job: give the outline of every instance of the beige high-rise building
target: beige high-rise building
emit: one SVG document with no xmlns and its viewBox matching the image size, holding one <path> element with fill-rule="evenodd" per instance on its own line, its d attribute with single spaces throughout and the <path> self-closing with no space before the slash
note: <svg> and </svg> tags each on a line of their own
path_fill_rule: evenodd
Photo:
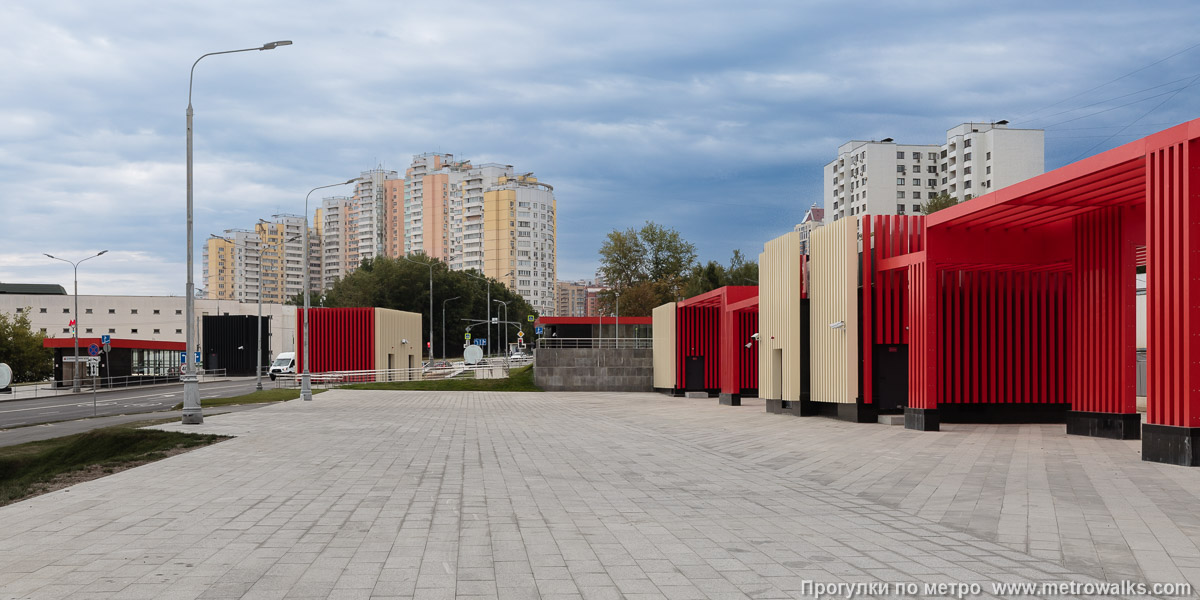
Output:
<svg viewBox="0 0 1200 600">
<path fill-rule="evenodd" d="M 519 294 L 541 315 L 555 315 L 556 255 L 556 200 L 551 186 L 540 182 L 530 173 L 516 176 L 501 176 L 484 193 L 484 246 L 483 250 L 484 274 L 500 281 Z"/>
<path fill-rule="evenodd" d="M 261 220 L 252 229 L 227 229 L 222 236 L 210 236 L 203 251 L 205 298 L 257 303 L 261 292 L 263 303 L 284 303 L 303 291 L 304 264 L 309 263 L 312 291 L 321 290 L 315 257 L 319 255 L 320 235 L 317 229 L 309 229 L 309 250 L 305 252 L 303 237 L 305 222 L 303 217 L 296 215 L 273 215 L 274 222 Z"/>
</svg>

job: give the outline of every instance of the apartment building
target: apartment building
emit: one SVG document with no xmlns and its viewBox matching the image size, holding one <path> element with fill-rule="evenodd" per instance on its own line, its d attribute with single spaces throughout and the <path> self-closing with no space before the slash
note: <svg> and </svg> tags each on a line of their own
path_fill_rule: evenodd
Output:
<svg viewBox="0 0 1200 600">
<path fill-rule="evenodd" d="M 1039 129 L 1011 129 L 1006 120 L 992 123 L 964 123 L 947 130 L 945 143 L 938 145 L 916 145 L 900 144 L 890 138 L 877 141 L 854 140 L 840 145 L 836 159 L 824 166 L 824 208 L 830 220 L 861 214 L 918 214 L 925 202 L 941 193 L 946 193 L 961 202 L 1044 173 L 1044 131 Z"/>
<path fill-rule="evenodd" d="M 302 292 L 305 263 L 309 263 L 312 291 L 320 290 L 319 270 L 312 260 L 320 247 L 320 229 L 309 229 L 309 250 L 305 253 L 304 240 L 305 218 L 298 215 L 273 215 L 273 221 L 260 220 L 252 229 L 227 229 L 222 236 L 211 236 L 207 241 L 202 253 L 204 289 L 204 298 L 242 302 L 257 302 L 261 293 L 263 303 L 282 303 Z"/>
<path fill-rule="evenodd" d="M 586 317 L 599 315 L 599 293 L 607 289 L 599 285 L 594 281 L 581 280 L 573 282 L 560 280 L 556 285 L 556 317 Z"/>
<path fill-rule="evenodd" d="M 809 241 L 812 231 L 822 226 L 824 222 L 825 209 L 819 207 L 814 205 L 806 212 L 804 217 L 801 222 L 795 226 L 794 231 L 799 233 L 800 243 L 800 253 L 807 255 L 809 252 Z"/>
<path fill-rule="evenodd" d="M 530 173 L 517 176 L 501 176 L 484 193 L 484 227 L 483 246 L 484 274 L 505 283 L 509 289 L 517 292 L 542 316 L 555 316 L 556 256 L 556 203 L 552 186 L 540 182 Z"/>
</svg>

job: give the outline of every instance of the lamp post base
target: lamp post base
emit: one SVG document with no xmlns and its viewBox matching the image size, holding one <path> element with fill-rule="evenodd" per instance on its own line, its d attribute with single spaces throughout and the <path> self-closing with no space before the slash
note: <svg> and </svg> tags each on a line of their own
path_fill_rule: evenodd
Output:
<svg viewBox="0 0 1200 600">
<path fill-rule="evenodd" d="M 309 375 L 306 373 L 302 375 L 301 384 L 301 399 L 304 401 L 311 401 L 312 399 L 311 381 Z"/>
<path fill-rule="evenodd" d="M 184 385 L 184 405 L 182 411 L 182 424 L 201 424 L 204 422 L 202 408 L 199 400 L 198 377 L 193 374 L 185 374 L 180 378 Z"/>
</svg>

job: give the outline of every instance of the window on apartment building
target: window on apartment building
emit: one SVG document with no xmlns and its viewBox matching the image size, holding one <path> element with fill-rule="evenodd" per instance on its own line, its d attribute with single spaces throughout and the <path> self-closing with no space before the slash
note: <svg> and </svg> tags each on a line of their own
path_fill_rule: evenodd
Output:
<svg viewBox="0 0 1200 600">
<path fill-rule="evenodd" d="M 956 171 L 950 171 L 949 176 L 950 179 L 955 179 L 956 177 Z"/>
<path fill-rule="evenodd" d="M 941 184 L 943 185 L 947 184 L 948 180 L 948 178 L 944 177 L 941 180 Z"/>
<path fill-rule="evenodd" d="M 920 213 L 921 211 L 921 205 L 917 204 L 913 204 L 915 205 L 912 205 L 912 212 L 916 213 Z"/>
<path fill-rule="evenodd" d="M 897 199 L 904 199 L 905 197 L 905 192 L 903 191 L 897 191 L 896 195 Z"/>
<path fill-rule="evenodd" d="M 921 192 L 919 191 L 913 191 L 912 194 L 912 198 L 915 199 L 920 199 L 921 197 Z"/>
<path fill-rule="evenodd" d="M 992 157 L 992 153 L 991 152 L 987 152 L 985 156 L 986 161 L 987 160 L 991 160 Z"/>
<path fill-rule="evenodd" d="M 897 151 L 897 159 L 901 159 L 905 158 L 905 153 L 902 151 Z"/>
<path fill-rule="evenodd" d="M 912 171 L 915 173 L 919 173 L 921 169 L 919 164 L 915 164 L 913 165 L 912 166 Z"/>
<path fill-rule="evenodd" d="M 972 141 L 970 138 L 964 140 L 964 148 L 968 148 L 971 147 Z"/>
<path fill-rule="evenodd" d="M 900 177 L 902 178 L 897 178 L 897 185 L 904 185 L 906 180 L 904 179 L 906 178 Z"/>
<path fill-rule="evenodd" d="M 946 172 L 948 169 L 948 163 L 942 163 L 940 167 L 941 172 Z"/>
<path fill-rule="evenodd" d="M 964 182 L 964 189 L 970 189 L 972 186 L 972 181 L 968 180 Z"/>
<path fill-rule="evenodd" d="M 905 166 L 901 165 L 897 165 L 896 170 L 900 173 L 904 173 L 905 171 Z"/>
<path fill-rule="evenodd" d="M 988 165 L 985 170 L 985 174 L 991 174 L 992 170 L 992 166 Z"/>
<path fill-rule="evenodd" d="M 964 168 L 964 175 L 968 175 L 971 174 L 971 167 L 969 166 L 965 167 Z"/>
<path fill-rule="evenodd" d="M 921 185 L 921 181 L 919 178 L 915 178 L 911 180 L 911 185 L 915 186 L 919 186 Z"/>
<path fill-rule="evenodd" d="M 942 150 L 940 153 L 941 158 L 946 158 L 947 156 L 947 152 L 946 150 Z"/>
<path fill-rule="evenodd" d="M 937 166 L 935 165 L 930 165 L 926 167 L 926 172 L 929 173 L 936 173 L 937 171 Z"/>
<path fill-rule="evenodd" d="M 47 308 L 43 307 L 42 306 L 39 310 L 39 314 L 40 312 L 42 314 L 47 313 Z"/>
<path fill-rule="evenodd" d="M 901 204 L 897 204 L 896 206 L 896 210 L 897 214 L 905 214 L 905 205 Z"/>
<path fill-rule="evenodd" d="M 930 178 L 932 179 L 927 179 L 926 182 L 928 187 L 934 187 L 937 185 L 937 181 L 938 180 Z"/>
<path fill-rule="evenodd" d="M 964 154 L 964 160 L 969 161 L 972 159 L 972 153 L 968 152 Z"/>
<path fill-rule="evenodd" d="M 915 151 L 911 153 L 911 157 L 914 161 L 918 161 L 918 163 L 921 159 L 921 153 Z"/>
<path fill-rule="evenodd" d="M 991 181 L 989 180 L 988 179 L 985 183 L 984 187 L 988 189 L 992 188 L 991 187 Z"/>
</svg>

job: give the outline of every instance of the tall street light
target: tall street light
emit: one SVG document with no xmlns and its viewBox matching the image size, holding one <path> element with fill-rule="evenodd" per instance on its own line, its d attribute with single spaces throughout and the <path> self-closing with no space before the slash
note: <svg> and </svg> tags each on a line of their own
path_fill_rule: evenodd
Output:
<svg viewBox="0 0 1200 600">
<path fill-rule="evenodd" d="M 489 354 L 492 347 L 490 338 L 491 332 L 491 322 L 490 307 L 491 303 L 490 292 L 490 287 L 491 279 L 485 275 L 481 276 L 474 275 L 468 271 L 463 272 L 472 278 L 485 280 L 487 284 L 487 301 L 486 305 L 487 313 L 487 333 L 485 333 L 485 347 L 490 351 L 486 354 Z"/>
<path fill-rule="evenodd" d="M 620 290 L 614 290 L 616 307 L 615 308 L 615 330 L 614 337 L 615 347 L 620 348 L 619 315 L 619 306 Z"/>
<path fill-rule="evenodd" d="M 193 63 L 189 76 L 189 93 L 186 114 L 186 157 L 187 261 L 185 310 L 186 328 L 185 372 L 181 379 L 184 385 L 184 404 L 182 414 L 182 424 L 203 424 L 203 416 L 200 404 L 198 382 L 193 351 L 195 335 L 194 314 L 195 310 L 194 299 L 193 265 L 194 261 L 193 236 L 193 119 L 192 94 L 195 66 L 205 57 L 222 54 L 269 50 L 292 44 L 289 40 L 269 42 L 260 47 L 210 53 L 202 55 Z"/>
<path fill-rule="evenodd" d="M 502 301 L 497 299 L 492 301 L 503 305 L 504 309 L 504 353 L 506 357 L 508 354 L 508 327 L 509 325 L 507 319 L 507 304 L 512 301 Z M 499 331 L 497 331 L 497 335 L 499 335 Z"/>
<path fill-rule="evenodd" d="M 79 349 L 78 332 L 79 328 L 78 317 L 78 265 L 85 261 L 99 256 L 105 254 L 108 250 L 104 250 L 96 254 L 75 262 L 48 254 L 43 254 L 49 258 L 65 262 L 72 265 L 74 270 L 74 318 L 75 325 L 73 329 L 74 339 L 73 392 L 77 393 L 81 391 L 80 373 L 78 361 L 79 357 Z"/>
<path fill-rule="evenodd" d="M 445 333 L 445 323 L 446 303 L 453 300 L 459 299 L 461 297 L 457 296 L 456 297 L 445 299 L 443 301 L 442 337 L 443 342 L 442 347 L 443 362 L 446 358 Z"/>
<path fill-rule="evenodd" d="M 305 200 L 304 225 L 303 233 L 304 273 L 303 354 L 301 385 L 301 399 L 305 401 L 312 401 L 311 382 L 309 368 L 310 361 L 309 340 L 310 280 L 311 260 L 309 238 L 308 212 L 309 200 L 312 193 L 318 190 L 350 184 L 357 180 L 353 178 L 343 182 L 316 187 L 309 191 Z"/>
<path fill-rule="evenodd" d="M 433 261 L 426 256 L 427 260 L 424 262 L 411 259 L 405 256 L 400 256 L 406 261 L 427 266 L 429 270 L 429 302 L 430 306 L 429 321 L 429 351 L 428 355 L 430 364 L 433 360 L 432 344 L 433 334 L 432 320 L 433 316 Z"/>
</svg>

